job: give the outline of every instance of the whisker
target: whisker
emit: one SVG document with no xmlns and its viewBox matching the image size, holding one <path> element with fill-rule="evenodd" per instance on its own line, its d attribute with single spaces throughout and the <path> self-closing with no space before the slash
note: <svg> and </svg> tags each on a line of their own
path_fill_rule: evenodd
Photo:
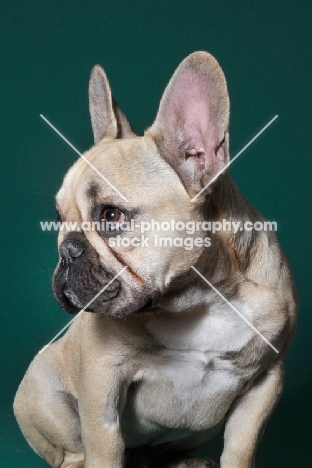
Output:
<svg viewBox="0 0 312 468">
<path fill-rule="evenodd" d="M 33 272 L 33 275 L 41 273 L 46 271 L 53 270 L 54 270 L 54 267 L 50 267 L 52 268 L 48 268 L 36 271 L 37 272 Z"/>
</svg>

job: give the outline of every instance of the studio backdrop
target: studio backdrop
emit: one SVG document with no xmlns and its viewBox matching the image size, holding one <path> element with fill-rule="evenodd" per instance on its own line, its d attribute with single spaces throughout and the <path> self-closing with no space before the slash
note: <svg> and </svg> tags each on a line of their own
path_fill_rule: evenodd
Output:
<svg viewBox="0 0 312 468">
<path fill-rule="evenodd" d="M 57 260 L 57 233 L 42 231 L 40 221 L 55 220 L 54 197 L 67 170 L 79 156 L 39 115 L 43 114 L 81 153 L 93 144 L 88 107 L 87 89 L 90 71 L 97 62 L 105 68 L 115 97 L 139 135 L 153 122 L 161 95 L 172 73 L 184 57 L 195 50 L 206 50 L 217 58 L 227 79 L 231 103 L 230 132 L 230 151 L 233 158 L 269 122 L 277 115 L 276 119 L 231 165 L 229 172 L 242 193 L 267 219 L 278 222 L 277 236 L 294 272 L 300 303 L 299 328 L 286 362 L 285 388 L 279 404 L 267 427 L 257 453 L 256 468 L 311 466 L 311 440 L 312 379 L 311 370 L 311 280 L 312 250 L 310 245 L 312 196 L 311 117 L 311 25 L 312 7 L 309 1 L 263 1 L 157 0 L 23 1 L 4 1 L 0 5 L 1 65 L 0 106 L 1 132 L 1 291 L 1 446 L 1 466 L 39 468 L 47 465 L 28 446 L 15 421 L 12 410 L 14 394 L 32 358 L 72 317 L 61 310 L 52 294 L 51 279 Z M 201 452 L 218 460 L 222 449 L 222 434 Z"/>
</svg>

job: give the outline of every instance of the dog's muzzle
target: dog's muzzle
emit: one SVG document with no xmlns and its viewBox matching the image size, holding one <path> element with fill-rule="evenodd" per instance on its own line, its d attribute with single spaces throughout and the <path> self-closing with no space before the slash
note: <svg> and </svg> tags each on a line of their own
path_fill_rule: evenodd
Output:
<svg viewBox="0 0 312 468">
<path fill-rule="evenodd" d="M 70 268 L 71 264 L 79 257 L 85 252 L 84 246 L 78 241 L 72 240 L 65 240 L 60 246 L 59 251 L 61 258 L 61 266 L 66 269 Z M 70 289 L 64 289 L 63 293 L 72 305 L 77 308 L 81 309 L 85 306 L 81 302 L 76 294 Z"/>
<path fill-rule="evenodd" d="M 77 313 L 92 301 L 88 309 L 90 311 L 101 312 L 106 303 L 119 295 L 121 287 L 120 281 L 117 279 L 110 284 L 108 284 L 114 275 L 107 272 L 100 264 L 97 254 L 85 238 L 78 238 L 69 237 L 63 241 L 59 247 L 60 261 L 53 278 L 53 287 L 55 295 L 62 308 L 71 313 Z M 94 298 L 103 288 L 106 284 L 108 285 L 100 295 Z"/>
</svg>

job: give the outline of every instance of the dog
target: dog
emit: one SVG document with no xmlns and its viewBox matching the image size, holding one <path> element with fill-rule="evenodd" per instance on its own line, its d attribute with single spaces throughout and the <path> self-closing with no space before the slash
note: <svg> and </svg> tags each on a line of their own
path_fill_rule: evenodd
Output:
<svg viewBox="0 0 312 468">
<path fill-rule="evenodd" d="M 53 467 L 90 468 L 155 467 L 159 468 L 216 467 L 214 461 L 191 454 L 207 443 L 225 425 L 220 468 L 250 468 L 254 466 L 255 451 L 264 427 L 282 392 L 283 364 L 296 328 L 296 294 L 291 272 L 273 231 L 237 229 L 234 233 L 222 220 L 242 225 L 265 220 L 241 194 L 225 170 L 229 160 L 229 100 L 226 81 L 220 66 L 212 55 L 199 51 L 185 58 L 174 73 L 161 99 L 156 119 L 143 137 L 137 136 L 113 97 L 105 71 L 97 64 L 92 71 L 89 86 L 89 103 L 95 145 L 70 168 L 55 199 L 60 221 L 105 223 L 103 228 L 60 231 L 58 241 L 60 259 L 53 278 L 54 293 L 62 308 L 72 314 L 82 311 L 62 338 L 44 349 L 35 357 L 19 387 L 14 402 L 14 411 L 19 425 L 30 446 Z M 183 241 L 166 247 L 158 244 L 160 232 L 155 229 L 148 232 L 149 244 L 137 242 L 141 227 L 152 220 L 166 227 L 166 236 Z M 201 228 L 192 235 L 193 248 L 186 248 L 187 233 L 179 228 L 190 222 Z M 209 232 L 202 227 L 204 222 L 221 223 L 223 228 Z M 120 230 L 122 223 L 132 223 L 132 229 Z"/>
</svg>

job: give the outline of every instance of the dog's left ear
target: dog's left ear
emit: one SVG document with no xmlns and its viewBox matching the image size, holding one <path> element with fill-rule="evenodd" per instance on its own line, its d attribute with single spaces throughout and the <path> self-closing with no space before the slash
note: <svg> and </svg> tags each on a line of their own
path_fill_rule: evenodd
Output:
<svg viewBox="0 0 312 468">
<path fill-rule="evenodd" d="M 210 181 L 229 162 L 228 137 L 229 111 L 229 100 L 225 77 L 217 61 L 209 54 L 205 52 L 195 52 L 187 57 L 180 65 L 171 79 L 162 97 L 156 119 L 149 131 L 152 135 L 161 154 L 179 175 L 190 195 L 198 191 Z"/>
<path fill-rule="evenodd" d="M 95 144 L 99 143 L 104 137 L 113 139 L 118 138 L 124 138 L 134 136 L 136 135 L 127 119 L 113 98 L 107 77 L 101 66 L 97 65 L 92 70 L 89 83 L 89 107 Z"/>
</svg>

